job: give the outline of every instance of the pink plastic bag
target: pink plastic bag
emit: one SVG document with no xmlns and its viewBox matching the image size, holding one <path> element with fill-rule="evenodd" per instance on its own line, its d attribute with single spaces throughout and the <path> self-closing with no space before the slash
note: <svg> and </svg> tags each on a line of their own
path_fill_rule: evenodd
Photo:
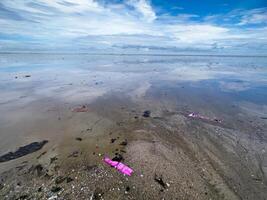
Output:
<svg viewBox="0 0 267 200">
<path fill-rule="evenodd" d="M 110 158 L 106 157 L 104 158 L 104 162 L 111 166 L 115 168 L 120 172 L 123 174 L 125 174 L 129 176 L 131 176 L 131 175 L 133 171 L 134 170 L 124 164 L 120 162 L 111 160 Z"/>
</svg>

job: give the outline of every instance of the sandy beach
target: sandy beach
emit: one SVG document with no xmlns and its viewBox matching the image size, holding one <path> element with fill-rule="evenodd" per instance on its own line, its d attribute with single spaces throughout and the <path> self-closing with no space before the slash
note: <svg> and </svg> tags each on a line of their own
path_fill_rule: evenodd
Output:
<svg viewBox="0 0 267 200">
<path fill-rule="evenodd" d="M 103 199 L 166 199 L 201 199 L 233 199 L 263 200 L 267 198 L 267 57 L 174 56 L 132 55 L 45 54 L 34 55 L 28 54 L 0 54 L 0 137 L 0 199 L 88 199 L 92 200 Z M 128 176 L 109 166 L 103 160 L 105 156 L 118 160 L 133 169 L 133 174 Z"/>
</svg>

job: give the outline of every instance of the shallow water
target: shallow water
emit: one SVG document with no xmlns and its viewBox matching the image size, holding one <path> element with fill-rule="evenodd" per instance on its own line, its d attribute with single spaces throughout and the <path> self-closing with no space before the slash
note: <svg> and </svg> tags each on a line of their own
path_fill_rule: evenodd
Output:
<svg viewBox="0 0 267 200">
<path fill-rule="evenodd" d="M 0 54 L 0 138 L 0 154 L 6 153 L 31 142 L 48 139 L 52 147 L 61 142 L 64 137 L 72 136 L 89 126 L 103 119 L 98 132 L 103 131 L 105 126 L 110 126 L 112 119 L 119 119 L 122 112 L 127 112 L 122 115 L 132 118 L 132 111 L 141 115 L 142 110 L 151 110 L 154 118 L 163 117 L 166 112 L 179 114 L 186 117 L 191 112 L 196 112 L 211 118 L 215 117 L 223 121 L 223 125 L 217 124 L 218 127 L 241 132 L 237 137 L 243 138 L 242 134 L 250 134 L 249 146 L 256 145 L 252 148 L 265 152 L 266 146 L 263 150 L 261 145 L 257 147 L 256 140 L 263 144 L 267 142 L 267 57 L 261 57 L 180 56 L 140 55 L 109 55 L 67 54 Z M 92 112 L 82 115 L 72 112 L 73 108 L 81 105 L 87 105 Z M 267 173 L 267 157 L 263 168 L 263 173 Z M 11 163 L 2 166 L 12 167 L 15 163 Z"/>
</svg>

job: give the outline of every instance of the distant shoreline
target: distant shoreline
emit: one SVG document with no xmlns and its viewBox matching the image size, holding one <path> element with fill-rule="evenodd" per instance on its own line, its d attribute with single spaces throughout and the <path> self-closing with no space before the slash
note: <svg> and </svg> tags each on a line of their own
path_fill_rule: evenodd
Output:
<svg viewBox="0 0 267 200">
<path fill-rule="evenodd" d="M 59 55 L 98 55 L 117 56 L 172 56 L 183 57 L 181 56 L 192 57 L 196 56 L 203 57 L 263 57 L 263 58 L 267 57 L 267 55 L 235 55 L 217 54 L 157 54 L 159 53 L 155 54 L 151 53 L 152 54 L 136 53 L 88 53 L 84 52 L 78 53 L 73 53 L 65 52 L 67 53 L 61 52 L 0 52 L 0 54 L 42 54 L 46 55 L 44 54 L 50 55 L 48 54 Z"/>
</svg>

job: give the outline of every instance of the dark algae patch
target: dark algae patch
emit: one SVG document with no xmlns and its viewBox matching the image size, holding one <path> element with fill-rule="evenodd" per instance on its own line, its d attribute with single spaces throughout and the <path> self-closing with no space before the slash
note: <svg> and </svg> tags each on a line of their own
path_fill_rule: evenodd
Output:
<svg viewBox="0 0 267 200">
<path fill-rule="evenodd" d="M 39 142 L 34 142 L 22 147 L 21 147 L 14 152 L 10 152 L 1 156 L 0 157 L 0 162 L 6 162 L 11 160 L 16 159 L 29 154 L 37 151 L 41 149 L 48 141 L 46 140 Z"/>
</svg>

